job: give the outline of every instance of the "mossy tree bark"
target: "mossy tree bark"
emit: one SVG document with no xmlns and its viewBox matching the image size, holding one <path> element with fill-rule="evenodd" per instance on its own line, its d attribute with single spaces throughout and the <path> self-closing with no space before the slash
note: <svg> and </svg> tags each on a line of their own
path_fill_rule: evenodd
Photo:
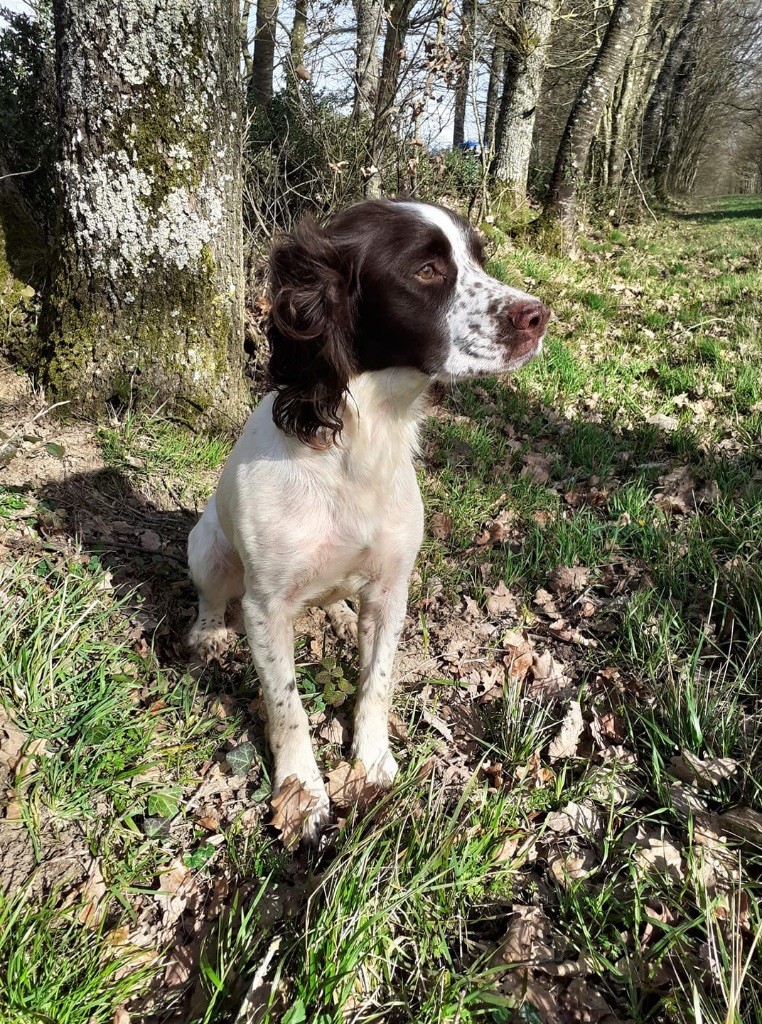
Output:
<svg viewBox="0 0 762 1024">
<path fill-rule="evenodd" d="M 516 11 L 512 7 L 505 12 L 505 26 L 507 41 L 507 58 L 495 142 L 495 156 L 491 173 L 512 196 L 514 202 L 522 204 L 525 200 L 536 112 L 547 61 L 548 44 L 554 12 L 554 0 L 521 0 Z"/>
<path fill-rule="evenodd" d="M 233 426 L 241 420 L 248 401 L 243 376 L 243 302 L 239 22 L 236 0 L 127 0 L 115 6 L 110 0 L 54 0 L 60 128 L 58 265 L 43 321 L 49 356 L 43 377 L 53 393 L 95 413 L 107 404 L 139 401 L 163 407 L 186 422 Z"/>
<path fill-rule="evenodd" d="M 545 234 L 549 243 L 554 230 L 560 231 L 563 240 L 566 244 L 573 239 L 578 192 L 586 170 L 592 143 L 601 115 L 608 104 L 628 58 L 641 20 L 642 0 L 617 0 L 598 53 L 580 88 L 562 136 L 555 162 L 546 203 L 537 230 Z"/>
</svg>

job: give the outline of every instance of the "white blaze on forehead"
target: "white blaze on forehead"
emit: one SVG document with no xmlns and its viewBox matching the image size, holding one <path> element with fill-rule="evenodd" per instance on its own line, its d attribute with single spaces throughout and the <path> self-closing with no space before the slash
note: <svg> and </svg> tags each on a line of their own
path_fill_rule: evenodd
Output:
<svg viewBox="0 0 762 1024">
<path fill-rule="evenodd" d="M 414 202 L 406 202 L 398 204 L 412 210 L 423 220 L 439 228 L 444 234 L 451 246 L 456 263 L 460 266 L 475 263 L 467 245 L 465 230 L 442 208 Z"/>
</svg>

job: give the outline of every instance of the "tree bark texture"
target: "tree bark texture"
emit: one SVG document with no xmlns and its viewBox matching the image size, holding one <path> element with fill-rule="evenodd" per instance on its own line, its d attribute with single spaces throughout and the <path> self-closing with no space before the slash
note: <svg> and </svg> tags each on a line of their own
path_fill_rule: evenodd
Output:
<svg viewBox="0 0 762 1024">
<path fill-rule="evenodd" d="M 499 106 L 499 91 L 505 75 L 505 48 L 501 43 L 496 41 L 492 49 L 485 107 L 484 126 L 484 146 L 488 154 L 492 154 L 495 141 L 496 126 Z"/>
<path fill-rule="evenodd" d="M 453 137 L 453 148 L 460 146 L 464 141 L 465 121 L 475 41 L 476 19 L 476 9 L 475 0 L 462 0 L 461 29 L 458 47 L 458 75 L 455 90 Z"/>
<path fill-rule="evenodd" d="M 640 24 L 641 0 L 617 0 L 599 51 L 581 86 L 563 133 L 556 158 L 543 217 L 544 221 L 556 220 L 567 237 L 573 234 L 579 187 L 586 170 L 591 146 L 600 117 L 622 72 Z"/>
<path fill-rule="evenodd" d="M 240 35 L 236 0 L 97 0 L 55 0 L 60 149 L 59 172 L 60 229 L 58 267 L 44 319 L 49 356 L 45 377 L 55 394 L 96 410 L 108 402 L 126 403 L 137 397 L 168 409 L 188 422 L 238 423 L 248 401 L 242 373 L 243 302 L 240 111 Z"/>
<path fill-rule="evenodd" d="M 387 23 L 369 151 L 371 165 L 377 169 L 367 183 L 368 194 L 373 195 L 377 194 L 384 167 L 386 151 L 391 133 L 391 121 L 398 89 L 400 72 L 410 20 L 410 15 L 416 0 L 392 0 L 387 13 Z"/>
<path fill-rule="evenodd" d="M 495 156 L 492 169 L 493 176 L 520 202 L 525 198 L 537 106 L 547 59 L 547 49 L 553 17 L 553 0 L 521 0 L 515 20 L 511 27 L 510 45 L 508 49 L 495 145 Z"/>
<path fill-rule="evenodd" d="M 711 0 L 699 0 L 689 8 L 684 24 L 675 41 L 677 50 L 682 58 L 677 66 L 670 62 L 673 71 L 663 93 L 652 135 L 653 148 L 648 172 L 653 179 L 656 194 L 662 199 L 666 199 L 673 184 L 673 163 L 679 147 L 681 133 L 685 123 L 688 94 L 696 68 L 696 53 L 703 17 L 710 7 Z"/>
<path fill-rule="evenodd" d="M 272 100 L 278 6 L 278 0 L 257 0 L 256 27 L 254 39 L 252 69 L 248 85 L 248 99 L 251 107 L 265 106 Z"/>
<path fill-rule="evenodd" d="M 644 114 L 642 133 L 641 167 L 646 177 L 653 177 L 655 160 L 660 145 L 662 134 L 666 121 L 667 107 L 676 79 L 691 48 L 702 15 L 712 0 L 690 0 L 681 17 L 678 31 L 673 36 L 665 59 L 655 83 L 654 88 Z"/>
<path fill-rule="evenodd" d="M 290 40 L 290 63 L 288 69 L 288 78 L 289 84 L 293 91 L 298 93 L 299 83 L 303 80 L 309 80 L 309 75 L 304 66 L 305 41 L 308 16 L 308 0 L 295 0 L 294 15 Z"/>
<path fill-rule="evenodd" d="M 631 144 L 634 133 L 634 115 L 638 96 L 642 93 L 645 85 L 644 50 L 651 37 L 652 0 L 644 0 L 641 18 L 641 30 L 635 39 L 616 90 L 615 100 L 612 104 L 610 130 L 606 156 L 605 173 L 607 183 L 610 188 L 617 189 L 621 186 L 624 170 L 625 156 Z"/>
<path fill-rule="evenodd" d="M 381 0 L 357 0 L 357 50 L 355 80 L 354 111 L 355 116 L 372 116 L 377 101 L 379 84 L 379 69 L 378 44 L 383 18 L 383 5 Z"/>
</svg>

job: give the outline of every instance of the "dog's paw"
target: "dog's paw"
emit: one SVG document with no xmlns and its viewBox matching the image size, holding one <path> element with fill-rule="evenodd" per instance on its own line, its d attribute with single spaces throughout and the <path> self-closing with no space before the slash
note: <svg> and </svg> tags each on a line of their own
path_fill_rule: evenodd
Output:
<svg viewBox="0 0 762 1024">
<path fill-rule="evenodd" d="M 364 751 L 360 748 L 353 752 L 353 756 L 361 761 L 365 767 L 367 784 L 384 790 L 391 788 L 398 771 L 398 765 L 390 749 L 387 747 L 380 751 Z"/>
<path fill-rule="evenodd" d="M 330 816 L 330 801 L 321 777 L 312 776 L 309 782 L 303 782 L 297 773 L 288 775 L 275 789 L 271 804 L 274 813 L 272 824 L 279 832 L 284 845 L 289 849 L 297 845 L 300 839 L 310 845 L 316 844 L 324 827 L 328 823 Z"/>
<path fill-rule="evenodd" d="M 358 634 L 358 616 L 345 601 L 338 601 L 328 606 L 326 613 L 336 637 L 346 643 L 352 642 L 356 643 Z"/>
<path fill-rule="evenodd" d="M 203 661 L 208 661 L 219 658 L 225 650 L 228 644 L 228 631 L 224 623 L 214 622 L 199 619 L 194 625 L 187 637 L 187 646 Z"/>
<path fill-rule="evenodd" d="M 317 844 L 323 830 L 330 821 L 330 802 L 325 788 L 321 785 L 321 792 L 317 792 L 310 787 L 310 792 L 317 796 L 317 802 L 304 820 L 302 831 L 302 838 L 304 843 L 313 846 Z"/>
</svg>

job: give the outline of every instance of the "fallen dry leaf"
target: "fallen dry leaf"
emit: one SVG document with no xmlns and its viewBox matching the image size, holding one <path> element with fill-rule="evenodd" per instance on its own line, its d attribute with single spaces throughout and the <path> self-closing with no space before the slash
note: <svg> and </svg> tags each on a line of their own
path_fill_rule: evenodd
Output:
<svg viewBox="0 0 762 1024">
<path fill-rule="evenodd" d="M 524 458 L 524 464 L 520 472 L 520 476 L 538 484 L 542 484 L 548 481 L 553 460 L 549 457 L 533 452 L 527 452 Z"/>
<path fill-rule="evenodd" d="M 434 537 L 439 539 L 446 540 L 451 536 L 452 530 L 452 519 L 444 513 L 439 512 L 433 514 L 431 521 L 431 531 Z"/>
<path fill-rule="evenodd" d="M 580 738 L 584 728 L 584 723 L 579 701 L 572 700 L 558 733 L 550 742 L 549 749 L 549 759 L 551 764 L 562 758 L 573 757 L 576 753 Z"/>
<path fill-rule="evenodd" d="M 105 899 L 107 888 L 102 874 L 99 859 L 92 858 L 88 872 L 88 876 L 82 888 L 83 906 L 78 915 L 78 920 L 87 928 L 96 928 L 102 922 L 105 912 Z"/>
<path fill-rule="evenodd" d="M 160 535 L 151 529 L 143 533 L 140 538 L 143 549 L 150 552 L 158 552 L 161 548 L 162 543 Z"/>
<path fill-rule="evenodd" d="M 569 848 L 556 841 L 547 850 L 545 854 L 551 876 L 564 888 L 568 888 L 573 881 L 590 876 L 599 867 L 599 861 L 593 849 L 587 846 L 574 844 Z"/>
<path fill-rule="evenodd" d="M 679 848 L 662 835 L 647 831 L 644 826 L 640 825 L 634 831 L 630 828 L 623 838 L 627 842 L 633 842 L 635 846 L 634 855 L 634 861 L 641 874 L 651 874 L 655 873 L 668 876 L 673 882 L 680 882 L 684 880 L 685 874 L 683 859 Z"/>
<path fill-rule="evenodd" d="M 307 790 L 295 774 L 285 779 L 278 792 L 270 801 L 273 812 L 272 825 L 280 834 L 285 849 L 293 849 L 302 838 L 303 826 L 305 820 L 317 802 L 317 796 Z"/>
<path fill-rule="evenodd" d="M 506 937 L 496 952 L 496 959 L 504 963 L 534 965 L 555 959 L 551 944 L 551 925 L 542 908 L 514 903 L 508 925 Z"/>
<path fill-rule="evenodd" d="M 576 834 L 585 837 L 595 837 L 601 834 L 603 830 L 603 825 L 599 812 L 589 802 L 581 803 L 570 801 L 561 810 L 549 813 L 545 820 L 546 827 L 559 835 Z"/>
<path fill-rule="evenodd" d="M 338 808 L 347 809 L 356 805 L 365 806 L 373 800 L 378 794 L 378 788 L 368 784 L 365 765 L 359 759 L 352 764 L 343 761 L 327 776 L 326 787 L 330 799 Z"/>
<path fill-rule="evenodd" d="M 521 632 L 511 631 L 503 635 L 502 642 L 507 652 L 503 660 L 512 678 L 518 682 L 523 681 L 532 665 L 535 659 L 534 651 Z"/>
<path fill-rule="evenodd" d="M 542 696 L 549 698 L 560 697 L 567 693 L 571 685 L 571 679 L 564 674 L 562 663 L 556 660 L 549 650 L 540 655 L 533 655 L 531 670 L 532 681 L 530 687 L 530 691 L 533 695 Z"/>
<path fill-rule="evenodd" d="M 746 806 L 741 806 L 725 812 L 719 816 L 718 820 L 723 828 L 729 833 L 749 841 L 757 845 L 762 845 L 762 814 Z"/>
<path fill-rule="evenodd" d="M 680 754 L 672 758 L 670 764 L 671 773 L 683 782 L 696 784 L 708 788 L 735 774 L 738 768 L 738 763 L 730 758 L 711 758 L 701 759 L 688 750 L 683 749 Z"/>
<path fill-rule="evenodd" d="M 0 766 L 6 765 L 11 771 L 17 766 L 23 746 L 29 737 L 15 726 L 13 722 L 0 712 Z"/>
<path fill-rule="evenodd" d="M 553 594 L 563 597 L 573 593 L 578 593 L 584 589 L 587 584 L 588 569 L 581 566 L 562 566 L 555 567 L 548 577 L 548 587 Z"/>
<path fill-rule="evenodd" d="M 513 617 L 517 617 L 519 609 L 518 599 L 511 592 L 503 581 L 500 581 L 492 591 L 487 600 L 487 609 L 489 614 L 494 617 L 505 615 L 509 615 Z"/>
</svg>

